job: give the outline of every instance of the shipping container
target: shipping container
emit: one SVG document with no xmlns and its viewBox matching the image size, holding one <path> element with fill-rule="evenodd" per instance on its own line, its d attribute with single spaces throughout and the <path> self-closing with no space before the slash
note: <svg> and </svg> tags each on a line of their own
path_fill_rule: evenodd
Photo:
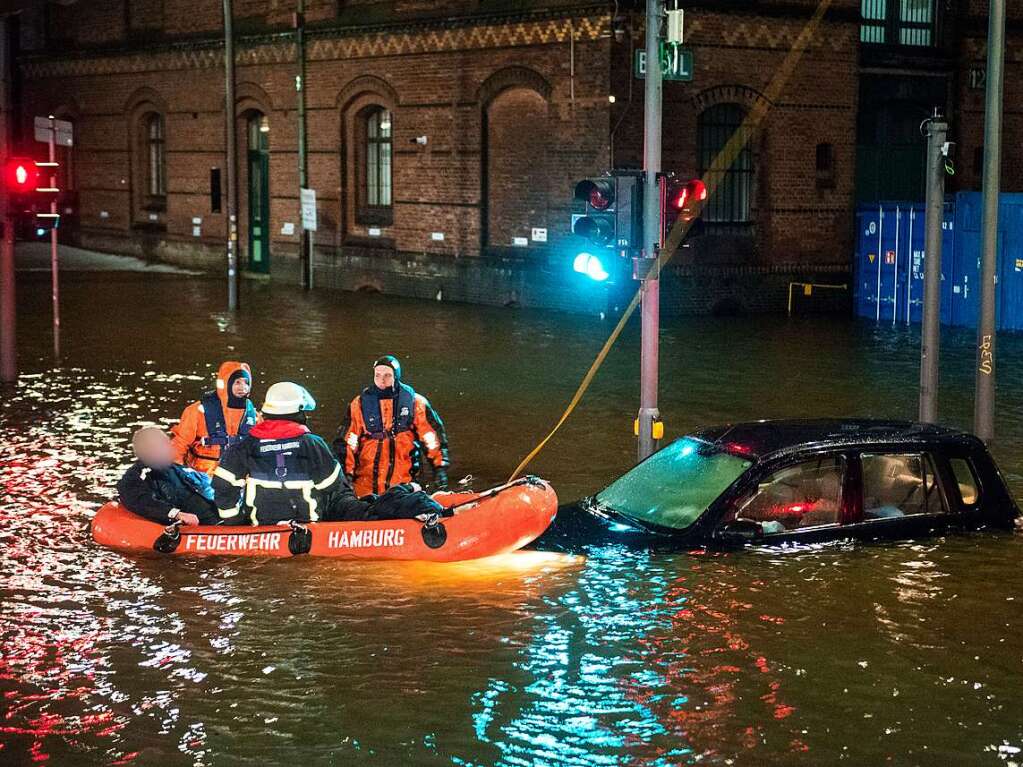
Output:
<svg viewBox="0 0 1023 767">
<path fill-rule="evenodd" d="M 854 264 L 855 295 L 854 299 L 857 315 L 879 321 L 906 324 L 922 320 L 923 284 L 925 268 L 925 215 L 923 203 L 890 202 L 860 207 L 857 212 L 857 251 Z M 955 235 L 953 203 L 946 203 L 943 225 L 943 239 L 942 322 L 950 322 L 952 306 L 949 281 L 944 277 L 952 262 Z"/>
<path fill-rule="evenodd" d="M 855 296 L 854 303 L 858 316 L 879 321 L 911 323 L 921 322 L 925 260 L 924 203 L 888 202 L 862 206 L 857 211 L 857 250 L 854 261 Z M 941 320 L 943 324 L 975 327 L 979 306 L 979 278 L 982 241 L 982 200 L 979 192 L 959 192 L 946 201 L 943 222 Z M 996 325 L 1001 330 L 1023 330 L 1023 194 L 1002 194 L 999 208 L 998 266 L 996 272 Z"/>
</svg>

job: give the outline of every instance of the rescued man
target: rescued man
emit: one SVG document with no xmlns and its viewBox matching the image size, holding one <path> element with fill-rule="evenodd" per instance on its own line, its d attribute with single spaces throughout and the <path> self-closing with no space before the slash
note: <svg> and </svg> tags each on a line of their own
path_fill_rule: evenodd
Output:
<svg viewBox="0 0 1023 767">
<path fill-rule="evenodd" d="M 222 364 L 218 371 L 215 390 L 206 393 L 197 401 L 186 407 L 178 424 L 172 428 L 176 462 L 184 464 L 211 476 L 225 448 L 240 441 L 257 422 L 257 413 L 249 398 L 252 385 L 252 377 L 249 365 L 243 362 L 227 361 Z"/>
<path fill-rule="evenodd" d="M 395 356 L 387 355 L 373 363 L 373 383 L 350 403 L 334 444 L 334 448 L 347 476 L 352 482 L 357 496 L 381 495 L 391 487 L 412 482 L 418 477 L 423 457 L 431 464 L 436 489 L 447 489 L 449 463 L 447 438 L 443 422 L 428 400 L 403 381 L 401 364 Z"/>
<path fill-rule="evenodd" d="M 176 521 L 186 526 L 219 524 L 220 520 L 213 499 L 213 491 L 208 477 L 202 473 L 176 463 L 171 440 L 160 428 L 144 427 L 135 432 L 132 438 L 132 445 L 136 460 L 117 483 L 120 504 L 137 515 L 165 525 Z"/>
<path fill-rule="evenodd" d="M 306 424 L 308 413 L 316 408 L 315 401 L 304 387 L 291 382 L 279 382 L 268 388 L 262 410 L 262 421 L 253 427 L 243 439 L 225 450 L 213 475 L 215 498 L 220 517 L 231 524 L 272 525 L 291 521 L 306 522 L 365 519 L 369 505 L 356 499 L 333 454 L 324 440 L 311 432 Z"/>
</svg>

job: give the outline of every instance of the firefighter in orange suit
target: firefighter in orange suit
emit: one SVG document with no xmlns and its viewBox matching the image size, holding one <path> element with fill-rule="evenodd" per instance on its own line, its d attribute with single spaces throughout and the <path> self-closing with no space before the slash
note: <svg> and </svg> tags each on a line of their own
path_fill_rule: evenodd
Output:
<svg viewBox="0 0 1023 767">
<path fill-rule="evenodd" d="M 449 463 L 447 439 L 443 422 L 427 399 L 402 381 L 400 361 L 388 354 L 374 362 L 374 383 L 351 402 L 334 444 L 335 450 L 346 474 L 352 482 L 357 496 L 380 495 L 393 486 L 411 482 L 418 476 L 424 459 L 432 466 L 437 489 L 446 489 Z"/>
<path fill-rule="evenodd" d="M 178 424 L 171 429 L 176 462 L 212 475 L 225 448 L 241 441 L 257 422 L 257 413 L 249 398 L 252 382 L 250 366 L 244 362 L 227 361 L 220 366 L 216 380 L 216 389 L 204 395 L 185 409 Z"/>
</svg>

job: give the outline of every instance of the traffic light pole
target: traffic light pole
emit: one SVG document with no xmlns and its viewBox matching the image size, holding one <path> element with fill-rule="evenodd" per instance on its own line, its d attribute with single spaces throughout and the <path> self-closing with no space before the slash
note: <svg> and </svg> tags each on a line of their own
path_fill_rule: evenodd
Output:
<svg viewBox="0 0 1023 767">
<path fill-rule="evenodd" d="M 660 209 L 659 176 L 661 161 L 662 78 L 660 62 L 660 32 L 662 9 L 661 0 L 646 0 L 646 70 L 644 104 L 644 173 L 642 258 L 654 260 L 644 265 L 652 268 L 643 270 L 646 275 L 641 284 L 641 380 L 640 407 L 638 415 L 638 460 L 642 461 L 655 451 L 654 425 L 659 421 L 658 398 L 659 358 L 659 269 L 656 262 L 660 237 Z"/>
<path fill-rule="evenodd" d="M 10 197 L 5 184 L 0 184 L 0 224 L 2 231 L 0 242 L 0 383 L 15 383 L 18 376 L 16 354 L 16 311 L 13 219 L 10 213 Z M 9 130 L 10 112 L 10 76 L 8 38 L 8 17 L 0 17 L 0 155 L 7 157 L 10 152 Z"/>
<path fill-rule="evenodd" d="M 50 228 L 51 255 L 51 284 L 53 335 L 53 347 L 55 359 L 59 360 L 61 355 L 60 328 L 59 268 L 58 249 L 58 228 L 56 224 Z M 49 161 L 51 169 L 51 174 L 49 178 L 49 187 L 56 190 L 58 182 L 55 169 L 56 157 L 56 119 L 50 114 L 49 155 Z M 50 213 L 55 217 L 58 213 L 58 205 L 56 195 L 50 202 Z"/>
<path fill-rule="evenodd" d="M 238 280 L 237 276 L 238 262 L 237 254 L 238 238 L 237 203 L 237 160 L 235 108 L 235 74 L 232 0 L 223 0 L 225 47 L 225 115 L 227 183 L 227 248 L 228 308 L 233 311 L 238 308 Z"/>
<path fill-rule="evenodd" d="M 921 337 L 921 354 L 919 408 L 919 421 L 926 423 L 936 423 L 937 416 L 939 372 L 942 233 L 945 170 L 943 149 L 946 139 L 948 125 L 936 112 L 934 117 L 927 122 L 927 159 L 925 267 L 923 317 Z"/>
<path fill-rule="evenodd" d="M 1003 67 L 1005 43 L 1005 0 L 990 0 L 987 60 L 982 190 L 983 208 L 980 311 L 977 330 L 977 349 L 975 383 L 974 431 L 985 443 L 994 439 L 994 406 L 996 365 L 995 282 L 998 263 L 997 252 L 1003 99 Z"/>
</svg>

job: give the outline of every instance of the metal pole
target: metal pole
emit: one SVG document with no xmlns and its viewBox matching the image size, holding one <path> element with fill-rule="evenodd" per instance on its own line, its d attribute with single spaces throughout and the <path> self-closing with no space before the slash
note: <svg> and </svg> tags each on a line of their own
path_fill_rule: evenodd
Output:
<svg viewBox="0 0 1023 767">
<path fill-rule="evenodd" d="M 296 77 L 298 128 L 298 154 L 300 190 L 307 188 L 308 178 L 306 109 L 305 85 L 306 81 L 306 62 L 304 24 L 304 0 L 297 0 L 297 12 L 295 20 L 296 34 L 296 53 L 298 61 L 298 73 Z M 304 262 L 304 277 L 303 282 L 305 289 L 310 290 L 313 286 L 313 258 L 311 233 L 306 229 L 303 222 L 301 232 L 301 249 Z"/>
<path fill-rule="evenodd" d="M 644 132 L 643 257 L 657 260 L 660 237 L 660 212 L 659 175 L 661 160 L 662 76 L 660 61 L 660 30 L 662 15 L 661 0 L 646 0 L 646 69 L 644 107 Z M 653 435 L 654 424 L 659 421 L 658 399 L 659 351 L 659 270 L 655 261 L 642 283 L 641 332 L 641 393 L 639 414 L 638 460 L 643 460 L 656 450 L 656 442 Z"/>
<path fill-rule="evenodd" d="M 14 250 L 14 222 L 9 209 L 9 198 L 4 185 L 0 183 L 0 213 L 2 217 L 2 240 L 0 244 L 0 382 L 11 383 L 16 382 L 18 376 L 16 354 L 16 306 Z M 0 157 L 6 158 L 9 154 L 10 86 L 8 23 L 7 17 L 0 17 Z"/>
<path fill-rule="evenodd" d="M 227 182 L 226 187 L 228 226 L 227 251 L 228 306 L 231 311 L 238 309 L 238 279 L 237 275 L 238 263 L 237 253 L 238 235 L 237 208 L 237 157 L 235 111 L 235 69 L 232 0 L 223 0 L 225 48 L 225 113 Z"/>
<path fill-rule="evenodd" d="M 989 19 L 987 59 L 982 193 L 983 209 L 980 310 L 977 333 L 976 382 L 974 418 L 974 432 L 986 442 L 994 439 L 995 351 L 996 347 L 995 302 L 1001 149 L 1005 12 L 1005 0 L 991 0 L 989 7 Z"/>
<path fill-rule="evenodd" d="M 936 423 L 937 416 L 939 372 L 942 230 L 944 194 L 944 156 L 943 152 L 948 126 L 936 111 L 934 117 L 927 122 L 927 176 L 926 197 L 924 297 L 921 340 L 920 388 L 919 401 L 919 421 L 927 423 Z"/>
<path fill-rule="evenodd" d="M 53 347 L 55 359 L 59 360 L 61 351 L 60 340 L 60 310 L 59 287 L 58 246 L 58 232 L 57 223 L 60 219 L 54 218 L 55 225 L 50 229 L 51 255 L 51 282 L 52 304 L 53 338 Z M 49 163 L 56 163 L 56 119 L 50 114 Z M 51 164 L 50 188 L 57 188 L 58 181 L 55 169 Z M 59 211 L 56 197 L 51 200 L 50 213 L 55 216 Z"/>
</svg>

